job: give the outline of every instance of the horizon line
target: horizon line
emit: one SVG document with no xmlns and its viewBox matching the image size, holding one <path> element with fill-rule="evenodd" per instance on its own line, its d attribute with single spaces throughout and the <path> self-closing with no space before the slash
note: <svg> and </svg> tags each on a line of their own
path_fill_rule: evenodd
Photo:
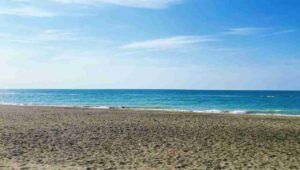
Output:
<svg viewBox="0 0 300 170">
<path fill-rule="evenodd" d="M 169 88 L 171 89 L 165 88 L 0 88 L 0 90 L 164 90 L 169 91 L 173 90 L 180 91 L 285 91 L 300 92 L 300 88 L 299 90 L 295 90 L 277 89 L 191 89 Z"/>
</svg>

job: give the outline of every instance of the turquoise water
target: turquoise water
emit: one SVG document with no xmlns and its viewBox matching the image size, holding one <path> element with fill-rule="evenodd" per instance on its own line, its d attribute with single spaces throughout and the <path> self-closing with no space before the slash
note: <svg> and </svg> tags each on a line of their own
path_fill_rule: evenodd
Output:
<svg viewBox="0 0 300 170">
<path fill-rule="evenodd" d="M 216 91 L 194 90 L 0 90 L 0 104 L 19 105 L 34 105 L 57 106 L 72 106 L 83 107 L 106 108 L 110 108 L 114 107 L 119 108 L 156 109 L 177 110 L 181 110 L 198 112 L 221 113 L 244 114 L 259 114 L 290 115 L 300 115 L 300 91 Z"/>
</svg>

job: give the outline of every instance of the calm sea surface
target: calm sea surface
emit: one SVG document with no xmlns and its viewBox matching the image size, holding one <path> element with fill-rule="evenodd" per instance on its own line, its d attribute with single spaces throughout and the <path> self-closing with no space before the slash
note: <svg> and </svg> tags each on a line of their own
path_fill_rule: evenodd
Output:
<svg viewBox="0 0 300 170">
<path fill-rule="evenodd" d="M 34 105 L 57 106 L 66 106 L 89 107 L 102 108 L 121 107 L 141 109 L 154 109 L 177 110 L 181 110 L 199 112 L 220 113 L 243 114 L 271 114 L 278 115 L 282 114 L 287 115 L 300 115 L 300 91 L 216 91 L 194 90 L 0 90 L 0 104 L 19 105 Z"/>
</svg>

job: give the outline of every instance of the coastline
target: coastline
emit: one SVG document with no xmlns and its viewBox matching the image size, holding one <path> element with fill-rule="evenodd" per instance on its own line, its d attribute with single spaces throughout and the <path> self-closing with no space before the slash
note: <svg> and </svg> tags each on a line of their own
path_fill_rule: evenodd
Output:
<svg viewBox="0 0 300 170">
<path fill-rule="evenodd" d="M 219 168 L 228 169 L 250 168 L 255 169 L 270 169 L 274 168 L 287 169 L 299 169 L 300 137 L 300 117 L 264 116 L 220 114 L 176 112 L 118 109 L 103 109 L 55 107 L 19 106 L 0 106 L 0 165 L 2 169 L 20 168 L 39 169 L 84 169 L 88 168 L 109 169 L 211 169 Z"/>
<path fill-rule="evenodd" d="M 189 113 L 210 114 L 232 115 L 245 115 L 260 116 L 291 117 L 300 117 L 300 113 L 299 115 L 291 114 L 287 114 L 275 113 L 279 111 L 273 110 L 265 110 L 259 111 L 251 110 L 253 111 L 247 110 L 230 110 L 232 111 L 226 110 L 219 110 L 215 109 L 207 110 L 199 110 L 179 109 L 158 108 L 135 107 L 119 106 L 85 106 L 57 105 L 38 105 L 18 104 L 0 104 L 0 106 L 22 107 L 35 107 L 56 108 L 61 108 L 88 109 L 109 110 L 126 110 L 131 111 L 129 110 L 136 111 L 157 111 L 162 112 Z M 260 113 L 262 112 L 269 112 L 267 113 Z"/>
</svg>

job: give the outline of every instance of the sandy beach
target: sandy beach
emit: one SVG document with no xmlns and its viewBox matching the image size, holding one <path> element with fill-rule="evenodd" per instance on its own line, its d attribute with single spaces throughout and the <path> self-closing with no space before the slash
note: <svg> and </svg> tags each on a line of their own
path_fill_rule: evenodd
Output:
<svg viewBox="0 0 300 170">
<path fill-rule="evenodd" d="M 177 113 L 156 111 L 118 110 L 108 110 L 77 108 L 33 107 L 9 106 L 0 106 L 0 169 L 88 169 L 214 169 L 300 169 L 300 117 L 292 117 L 261 116 L 245 115 L 230 115 L 187 113 Z"/>
</svg>

